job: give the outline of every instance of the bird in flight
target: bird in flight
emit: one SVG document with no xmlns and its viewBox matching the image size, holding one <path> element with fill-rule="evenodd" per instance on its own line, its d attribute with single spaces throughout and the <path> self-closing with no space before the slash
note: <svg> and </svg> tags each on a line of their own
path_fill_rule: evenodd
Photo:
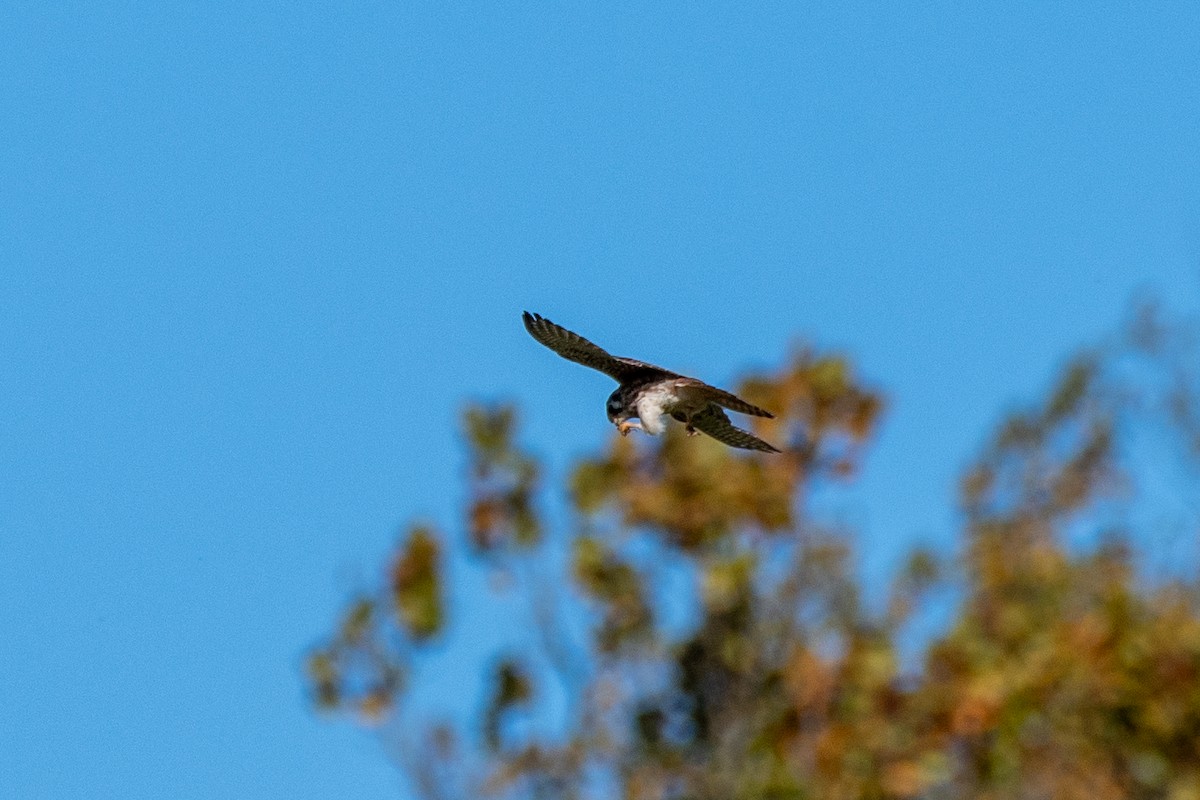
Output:
<svg viewBox="0 0 1200 800">
<path fill-rule="evenodd" d="M 723 409 L 769 418 L 775 415 L 727 392 L 698 380 L 643 362 L 613 355 L 586 339 L 536 314 L 523 312 L 524 326 L 533 338 L 564 358 L 605 373 L 616 380 L 620 386 L 608 397 L 606 409 L 609 421 L 615 424 L 623 436 L 636 429 L 655 436 L 665 431 L 667 415 L 685 424 L 689 436 L 702 432 L 730 447 L 776 453 L 778 449 L 748 432 L 734 426 Z M 630 421 L 636 417 L 641 424 Z"/>
</svg>

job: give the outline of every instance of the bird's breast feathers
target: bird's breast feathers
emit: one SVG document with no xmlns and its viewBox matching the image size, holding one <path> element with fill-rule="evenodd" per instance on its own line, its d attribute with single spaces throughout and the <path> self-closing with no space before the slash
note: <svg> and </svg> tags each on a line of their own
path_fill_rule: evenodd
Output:
<svg viewBox="0 0 1200 800">
<path fill-rule="evenodd" d="M 693 413 L 707 404 L 706 400 L 695 396 L 687 379 L 675 379 L 661 381 L 651 384 L 640 391 L 635 402 L 638 417 L 646 433 L 659 436 L 666 428 L 665 415 L 675 412 Z"/>
<path fill-rule="evenodd" d="M 679 399 L 672 382 L 665 381 L 649 385 L 639 393 L 636 400 L 637 415 L 646 433 L 657 435 L 662 433 L 665 429 L 664 415 L 668 412 L 668 408 L 676 405 Z"/>
</svg>

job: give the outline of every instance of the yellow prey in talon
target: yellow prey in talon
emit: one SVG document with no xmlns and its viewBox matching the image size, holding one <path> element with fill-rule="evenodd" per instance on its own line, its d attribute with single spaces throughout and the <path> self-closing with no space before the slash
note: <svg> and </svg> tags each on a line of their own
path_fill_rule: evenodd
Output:
<svg viewBox="0 0 1200 800">
<path fill-rule="evenodd" d="M 642 426 L 639 423 L 627 420 L 620 422 L 617 426 L 619 431 L 622 436 L 627 436 L 630 431 L 635 430 L 644 430 Z"/>
</svg>

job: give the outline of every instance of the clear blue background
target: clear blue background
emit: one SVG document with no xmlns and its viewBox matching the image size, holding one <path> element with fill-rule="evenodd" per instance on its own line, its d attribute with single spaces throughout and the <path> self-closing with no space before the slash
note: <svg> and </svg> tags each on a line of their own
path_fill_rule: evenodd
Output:
<svg viewBox="0 0 1200 800">
<path fill-rule="evenodd" d="M 848 352 L 891 398 L 885 428 L 845 512 L 867 535 L 866 574 L 883 569 L 915 538 L 949 539 L 955 473 L 1003 409 L 1042 390 L 1063 354 L 1115 326 L 1135 291 L 1148 289 L 1191 309 L 1200 289 L 1200 12 L 1194 4 L 994 4 L 761 4 L 573 5 L 40 3 L 9 2 L 0 11 L 0 745 L 0 798 L 396 798 L 402 786 L 375 738 L 313 716 L 302 697 L 301 659 L 352 590 L 370 581 L 404 519 L 426 515 L 454 528 L 462 465 L 455 417 L 465 397 L 514 397 L 524 404 L 528 441 L 558 470 L 612 435 L 601 410 L 610 382 L 557 360 L 525 336 L 518 311 L 537 310 L 614 350 L 718 381 L 779 361 L 797 336 Z M 427 689 L 426 702 L 475 703 L 478 679 L 467 670 Z M 478 617 L 447 649 L 484 630 Z"/>
</svg>

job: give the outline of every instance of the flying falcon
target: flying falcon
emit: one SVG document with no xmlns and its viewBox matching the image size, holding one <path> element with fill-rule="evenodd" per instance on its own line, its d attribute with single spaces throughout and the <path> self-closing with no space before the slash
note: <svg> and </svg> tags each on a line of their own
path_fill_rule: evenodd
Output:
<svg viewBox="0 0 1200 800">
<path fill-rule="evenodd" d="M 615 424 L 623 436 L 631 430 L 641 430 L 650 435 L 660 434 L 666 429 L 665 414 L 685 424 L 689 436 L 702 432 L 730 447 L 776 453 L 780 451 L 768 443 L 733 425 L 723 408 L 771 419 L 772 414 L 729 393 L 700 381 L 633 359 L 614 356 L 588 340 L 536 314 L 523 312 L 523 321 L 526 329 L 536 340 L 564 358 L 605 373 L 617 381 L 620 386 L 608 397 L 606 409 L 609 421 Z M 636 416 L 640 424 L 631 421 Z"/>
</svg>

